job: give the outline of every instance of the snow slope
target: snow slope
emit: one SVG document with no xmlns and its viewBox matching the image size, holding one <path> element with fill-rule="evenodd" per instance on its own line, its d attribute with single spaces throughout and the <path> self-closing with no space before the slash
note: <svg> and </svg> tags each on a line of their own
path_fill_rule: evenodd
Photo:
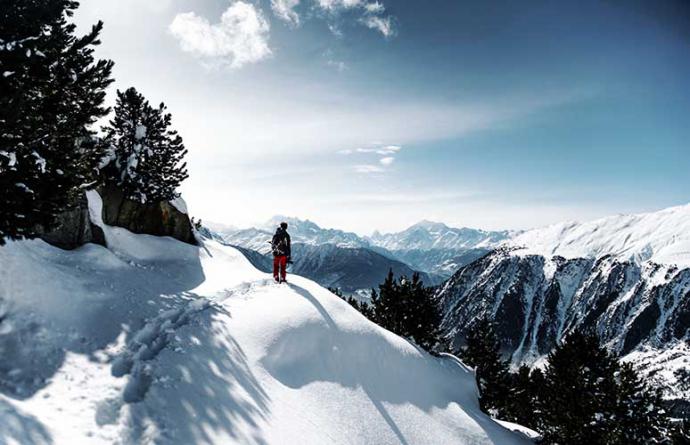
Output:
<svg viewBox="0 0 690 445">
<path fill-rule="evenodd" d="M 682 267 L 690 267 L 690 204 L 648 213 L 612 216 L 584 223 L 561 223 L 542 228 L 528 231 L 511 239 L 507 244 L 512 246 L 523 247 L 520 254 L 535 254 L 547 257 L 558 255 L 567 258 L 597 258 L 603 255 L 610 254 L 621 260 L 639 262 L 650 261 L 663 264 L 676 264 Z"/>
<path fill-rule="evenodd" d="M 0 251 L 0 443 L 45 444 L 153 444 L 235 443 L 246 444 L 490 444 L 529 443 L 479 412 L 473 373 L 453 357 L 433 358 L 404 340 L 372 324 L 343 301 L 309 280 L 293 276 L 289 285 L 274 285 L 268 276 L 254 269 L 239 251 L 209 240 L 199 248 L 168 239 L 134 234 L 122 229 L 104 226 L 109 249 L 90 244 L 74 251 L 63 251 L 39 241 L 9 242 Z M 100 214 L 98 196 L 89 195 L 93 220 Z"/>
</svg>

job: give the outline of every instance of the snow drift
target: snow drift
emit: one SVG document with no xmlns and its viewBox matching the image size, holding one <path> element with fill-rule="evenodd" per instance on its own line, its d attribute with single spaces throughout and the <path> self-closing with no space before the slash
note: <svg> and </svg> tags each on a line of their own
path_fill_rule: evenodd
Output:
<svg viewBox="0 0 690 445">
<path fill-rule="evenodd" d="M 65 444 L 126 443 L 359 444 L 502 444 L 529 443 L 479 412 L 473 373 L 454 357 L 433 358 L 410 343 L 369 322 L 346 303 L 309 280 L 293 276 L 289 285 L 277 285 L 256 269 L 236 250 L 210 240 L 196 247 L 167 238 L 139 235 L 101 224 L 99 195 L 89 194 L 93 221 L 103 227 L 109 248 L 89 244 L 74 251 L 62 251 L 41 241 L 9 242 L 0 252 L 0 443 Z"/>
</svg>

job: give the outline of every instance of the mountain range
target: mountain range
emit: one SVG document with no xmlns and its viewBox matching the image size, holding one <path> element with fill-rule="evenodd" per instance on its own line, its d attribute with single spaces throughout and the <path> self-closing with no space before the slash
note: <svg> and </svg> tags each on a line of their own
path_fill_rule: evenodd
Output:
<svg viewBox="0 0 690 445">
<path fill-rule="evenodd" d="M 348 292 L 373 287 L 391 266 L 397 274 L 423 271 L 427 283 L 438 284 L 437 296 L 443 307 L 443 332 L 457 347 L 463 344 L 465 335 L 481 317 L 488 316 L 495 320 L 504 351 L 514 367 L 524 363 L 539 366 L 554 346 L 574 329 L 595 330 L 610 349 L 630 361 L 650 379 L 664 386 L 667 399 L 677 400 L 676 409 L 687 410 L 690 391 L 690 265 L 690 204 L 642 214 L 617 215 L 582 223 L 566 222 L 526 231 L 490 231 L 450 228 L 446 224 L 423 221 L 399 233 L 376 233 L 368 237 L 333 229 L 323 229 L 313 222 L 277 216 L 259 228 L 227 231 L 220 235 L 225 242 L 256 251 L 250 254 L 258 262 L 270 260 L 268 243 L 274 226 L 281 220 L 288 220 L 295 244 L 296 262 L 293 272 L 309 277 L 326 286 L 340 287 Z"/>
<path fill-rule="evenodd" d="M 631 361 L 651 380 L 665 386 L 667 398 L 686 401 L 690 399 L 690 303 L 690 205 L 637 215 L 619 215 L 584 223 L 563 223 L 519 234 L 479 260 L 460 268 L 437 292 L 444 311 L 443 328 L 446 336 L 458 345 L 463 343 L 465 335 L 482 316 L 494 319 L 505 351 L 515 366 L 523 363 L 539 365 L 557 342 L 575 329 L 594 330 L 611 350 Z"/>
<path fill-rule="evenodd" d="M 283 221 L 288 223 L 293 245 L 293 261 L 292 272 L 311 278 L 325 286 L 336 287 L 347 293 L 367 290 L 379 284 L 390 268 L 397 274 L 409 275 L 418 271 L 426 284 L 438 285 L 452 275 L 458 268 L 479 258 L 507 239 L 513 232 L 494 232 L 465 228 L 452 228 L 440 223 L 422 221 L 401 232 L 383 234 L 375 232 L 370 238 L 341 230 L 323 228 L 311 221 L 277 215 L 257 227 L 237 229 L 217 224 L 209 224 L 217 238 L 228 244 L 241 248 L 256 267 L 265 270 L 271 269 L 270 240 L 276 227 Z"/>
</svg>

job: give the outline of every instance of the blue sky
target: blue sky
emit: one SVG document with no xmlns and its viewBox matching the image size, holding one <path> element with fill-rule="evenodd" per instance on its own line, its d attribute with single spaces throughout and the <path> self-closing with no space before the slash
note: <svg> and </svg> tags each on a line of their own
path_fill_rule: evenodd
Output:
<svg viewBox="0 0 690 445">
<path fill-rule="evenodd" d="M 441 220 L 452 225 L 496 229 L 540 226 L 563 220 L 582 220 L 617 213 L 653 210 L 690 202 L 690 5 L 683 1 L 502 1 L 280 0 L 250 1 L 206 0 L 126 0 L 111 2 L 84 1 L 76 19 L 81 28 L 101 18 L 106 23 L 99 55 L 115 60 L 116 88 L 138 87 L 152 102 L 165 101 L 189 150 L 190 177 L 182 189 L 194 216 L 242 227 L 279 213 L 312 219 L 321 224 L 368 233 L 374 230 L 399 230 L 421 219 Z"/>
</svg>

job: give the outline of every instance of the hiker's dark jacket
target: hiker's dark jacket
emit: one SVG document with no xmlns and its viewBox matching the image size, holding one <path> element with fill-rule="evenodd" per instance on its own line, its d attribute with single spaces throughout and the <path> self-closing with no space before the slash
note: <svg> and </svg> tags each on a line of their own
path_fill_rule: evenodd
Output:
<svg viewBox="0 0 690 445">
<path fill-rule="evenodd" d="M 272 248 L 274 256 L 284 256 L 291 257 L 291 243 L 290 236 L 286 230 L 279 227 L 276 232 L 272 239 Z"/>
</svg>

